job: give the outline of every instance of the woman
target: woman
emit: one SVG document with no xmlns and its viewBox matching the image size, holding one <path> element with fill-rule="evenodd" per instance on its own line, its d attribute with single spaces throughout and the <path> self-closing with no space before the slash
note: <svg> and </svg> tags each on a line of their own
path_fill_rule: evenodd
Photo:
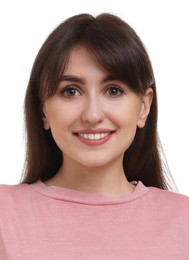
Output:
<svg viewBox="0 0 189 260">
<path fill-rule="evenodd" d="M 25 98 L 25 114 L 27 141 L 27 151 L 25 173 L 21 184 L 13 186 L 0 186 L 0 251 L 3 259 L 134 259 L 189 259 L 189 199 L 184 196 L 168 191 L 169 184 L 163 170 L 162 160 L 159 153 L 159 143 L 157 133 L 157 101 L 155 80 L 148 55 L 140 39 L 129 25 L 114 15 L 104 14 L 94 17 L 88 14 L 81 14 L 68 19 L 57 27 L 50 35 L 41 48 L 34 63 Z"/>
</svg>

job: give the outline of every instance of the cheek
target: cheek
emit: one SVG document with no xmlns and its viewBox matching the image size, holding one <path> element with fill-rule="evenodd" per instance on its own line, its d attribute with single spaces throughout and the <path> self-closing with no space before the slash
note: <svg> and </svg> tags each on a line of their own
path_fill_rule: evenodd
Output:
<svg viewBox="0 0 189 260">
<path fill-rule="evenodd" d="M 125 105 L 123 106 L 118 108 L 112 109 L 110 114 L 108 115 L 113 119 L 111 120 L 115 122 L 114 123 L 123 128 L 125 128 L 125 126 L 128 130 L 129 128 L 134 129 L 137 127 L 138 119 L 139 119 L 140 111 L 137 106 L 132 105 L 132 106 Z"/>
<path fill-rule="evenodd" d="M 50 119 L 50 127 L 52 132 L 61 132 L 66 130 L 72 123 L 73 122 L 69 119 L 73 116 L 66 113 L 55 113 Z"/>
<path fill-rule="evenodd" d="M 76 118 L 76 113 L 77 115 L 78 111 L 77 109 L 73 109 L 73 107 L 68 106 L 60 104 L 57 101 L 57 103 L 48 107 L 46 111 L 46 116 L 51 129 L 51 130 L 55 130 L 60 128 L 65 128 L 72 124 L 72 122 L 74 122 Z"/>
</svg>

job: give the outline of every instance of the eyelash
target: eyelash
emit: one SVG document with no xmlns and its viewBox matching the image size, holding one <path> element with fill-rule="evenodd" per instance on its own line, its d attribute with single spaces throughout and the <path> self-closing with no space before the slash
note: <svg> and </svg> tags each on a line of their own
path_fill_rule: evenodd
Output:
<svg viewBox="0 0 189 260">
<path fill-rule="evenodd" d="M 68 85 L 64 87 L 61 91 L 61 95 L 63 95 L 65 97 L 69 98 L 73 98 L 73 97 L 81 95 L 81 90 L 79 90 L 77 86 L 73 85 Z M 114 94 L 112 95 L 113 94 L 108 94 L 109 97 L 117 98 L 125 94 L 124 90 L 118 86 L 116 85 L 110 85 L 106 88 L 105 93 L 106 93 L 111 90 L 117 90 L 115 91 L 120 93 L 115 95 Z M 75 95 L 76 94 L 72 95 L 68 94 L 68 92 L 66 92 L 71 90 L 74 91 L 75 94 L 77 90 L 78 93 L 80 94 L 78 95 L 79 94 Z"/>
<path fill-rule="evenodd" d="M 110 97 L 117 98 L 123 95 L 124 94 L 124 90 L 116 85 L 110 85 L 106 90 L 106 92 L 114 89 L 115 90 L 117 91 L 115 92 L 119 91 L 119 94 L 117 95 L 118 94 L 114 95 L 109 95 Z"/>
<path fill-rule="evenodd" d="M 61 91 L 61 94 L 66 97 L 71 98 L 76 96 L 78 95 L 75 95 L 71 96 L 73 95 L 68 95 L 68 93 L 66 94 L 67 91 L 72 90 L 79 92 L 81 95 L 81 91 L 79 90 L 78 89 L 76 86 L 70 85 L 65 86 Z"/>
</svg>

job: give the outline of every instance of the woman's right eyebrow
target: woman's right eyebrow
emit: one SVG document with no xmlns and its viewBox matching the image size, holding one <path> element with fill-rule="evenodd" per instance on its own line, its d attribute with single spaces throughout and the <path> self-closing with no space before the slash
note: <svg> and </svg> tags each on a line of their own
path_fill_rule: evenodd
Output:
<svg viewBox="0 0 189 260">
<path fill-rule="evenodd" d="M 60 80 L 61 81 L 67 81 L 83 84 L 87 83 L 86 82 L 84 78 L 72 75 L 63 75 Z"/>
</svg>

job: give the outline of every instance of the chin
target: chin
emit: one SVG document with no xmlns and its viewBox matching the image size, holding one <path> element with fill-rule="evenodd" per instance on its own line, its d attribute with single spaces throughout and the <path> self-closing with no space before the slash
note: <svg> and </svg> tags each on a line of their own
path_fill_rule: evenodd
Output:
<svg viewBox="0 0 189 260">
<path fill-rule="evenodd" d="M 94 160 L 94 158 L 90 160 L 89 158 L 87 161 L 83 161 L 77 162 L 84 167 L 91 168 L 95 168 L 104 167 L 112 163 L 113 162 L 113 158 L 112 160 L 108 159 L 109 160 L 102 159 L 104 160 L 100 159 L 99 160 L 97 159 Z"/>
</svg>

